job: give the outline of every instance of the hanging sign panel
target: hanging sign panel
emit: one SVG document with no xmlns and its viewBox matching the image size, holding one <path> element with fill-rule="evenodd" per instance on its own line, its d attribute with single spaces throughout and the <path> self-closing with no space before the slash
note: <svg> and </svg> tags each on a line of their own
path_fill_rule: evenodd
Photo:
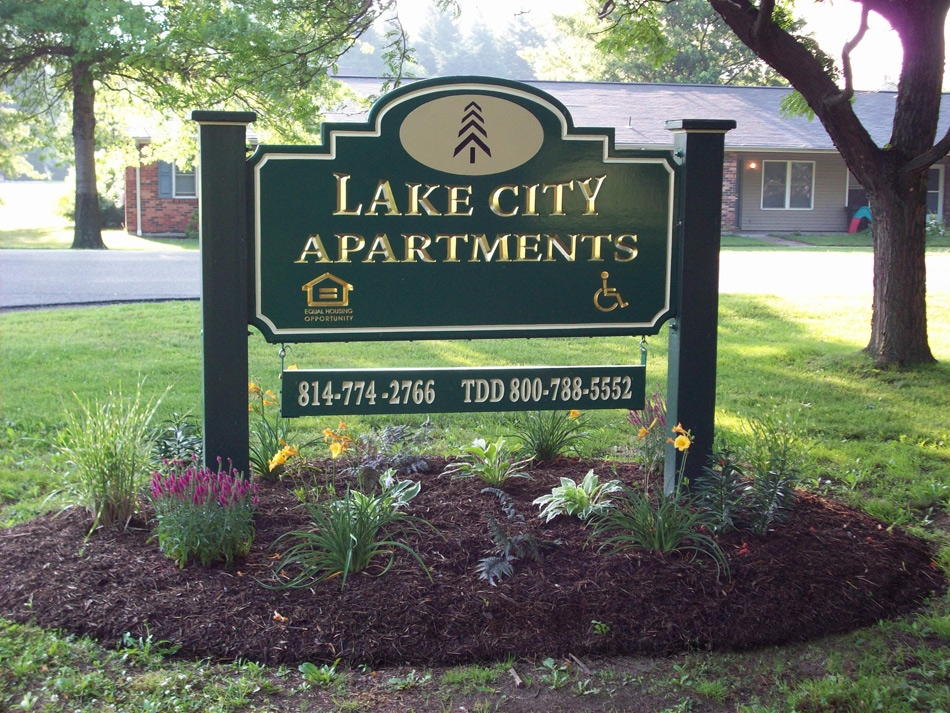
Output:
<svg viewBox="0 0 950 713">
<path fill-rule="evenodd" d="M 416 83 L 387 94 L 372 108 L 367 123 L 325 125 L 320 147 L 260 146 L 249 161 L 254 213 L 252 321 L 271 342 L 637 334 L 654 334 L 671 314 L 673 299 L 673 195 L 675 166 L 669 153 L 616 150 L 611 129 L 576 129 L 566 108 L 551 96 L 526 85 L 496 80 L 457 78 Z"/>
<path fill-rule="evenodd" d="M 430 368 L 321 370 L 286 370 L 282 372 L 281 415 L 287 417 L 368 414 L 517 411 L 573 409 L 642 409 L 645 401 L 645 367 L 641 365 L 612 366 Z"/>
</svg>

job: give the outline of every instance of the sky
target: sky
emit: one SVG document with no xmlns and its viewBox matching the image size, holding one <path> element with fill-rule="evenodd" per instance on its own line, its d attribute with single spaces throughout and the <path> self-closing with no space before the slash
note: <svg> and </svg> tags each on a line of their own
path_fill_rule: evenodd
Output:
<svg viewBox="0 0 950 713">
<path fill-rule="evenodd" d="M 872 13 L 869 17 L 869 31 L 860 45 L 852 54 L 855 88 L 869 90 L 896 88 L 901 62 L 901 47 L 897 35 L 879 15 Z M 826 0 L 820 3 L 813 0 L 795 0 L 795 13 L 806 20 L 806 31 L 812 32 L 821 47 L 830 54 L 839 58 L 843 45 L 857 30 L 860 20 L 860 4 L 852 0 Z M 573 14 L 585 10 L 584 0 L 459 0 L 464 19 L 478 13 L 487 24 L 504 23 L 518 14 L 527 13 L 536 18 L 539 25 L 548 22 L 551 14 Z M 400 15 L 411 31 L 421 25 L 425 18 L 427 9 L 433 6 L 432 0 L 401 0 L 399 7 Z"/>
</svg>

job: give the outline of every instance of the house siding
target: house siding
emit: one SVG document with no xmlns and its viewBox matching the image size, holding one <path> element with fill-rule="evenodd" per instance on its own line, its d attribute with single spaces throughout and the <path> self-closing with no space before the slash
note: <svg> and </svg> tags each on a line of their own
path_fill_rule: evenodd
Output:
<svg viewBox="0 0 950 713">
<path fill-rule="evenodd" d="M 740 164 L 741 176 L 741 217 L 739 229 L 743 231 L 794 232 L 843 232 L 847 230 L 847 213 L 845 209 L 847 182 L 847 170 L 843 161 L 837 154 L 795 153 L 750 153 L 742 153 Z M 761 206 L 763 161 L 814 161 L 813 208 L 809 209 L 763 210 Z M 755 170 L 749 167 L 753 161 L 756 165 Z"/>
<path fill-rule="evenodd" d="M 197 197 L 184 198 L 159 198 L 159 167 L 157 162 L 140 166 L 141 204 L 142 223 L 140 232 L 137 219 L 137 195 L 135 167 L 126 167 L 125 183 L 126 187 L 125 220 L 127 232 L 131 234 L 156 235 L 184 235 L 187 226 L 198 205 Z"/>
</svg>

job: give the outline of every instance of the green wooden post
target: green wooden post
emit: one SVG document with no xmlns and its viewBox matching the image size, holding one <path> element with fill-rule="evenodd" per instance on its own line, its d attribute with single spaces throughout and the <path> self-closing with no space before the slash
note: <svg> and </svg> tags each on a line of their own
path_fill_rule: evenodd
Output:
<svg viewBox="0 0 950 713">
<path fill-rule="evenodd" d="M 666 122 L 666 128 L 674 133 L 674 157 L 683 166 L 679 197 L 681 248 L 674 269 L 678 274 L 677 317 L 670 322 L 667 405 L 668 430 L 680 423 L 692 432 L 693 444 L 687 457 L 684 475 L 690 480 L 700 473 L 711 453 L 714 439 L 718 315 L 719 267 L 723 165 L 725 133 L 737 126 L 733 120 L 676 120 Z M 683 455 L 668 442 L 665 461 L 664 490 L 668 494 L 674 490 Z"/>
<path fill-rule="evenodd" d="M 249 429 L 247 405 L 248 351 L 247 333 L 248 319 L 246 153 L 246 126 L 257 119 L 254 112 L 193 111 L 190 118 L 199 124 L 200 171 L 199 203 L 200 245 L 202 269 L 201 294 L 203 358 L 204 456 L 206 465 L 216 468 L 219 457 L 227 468 L 229 460 L 238 471 L 249 475 Z"/>
</svg>

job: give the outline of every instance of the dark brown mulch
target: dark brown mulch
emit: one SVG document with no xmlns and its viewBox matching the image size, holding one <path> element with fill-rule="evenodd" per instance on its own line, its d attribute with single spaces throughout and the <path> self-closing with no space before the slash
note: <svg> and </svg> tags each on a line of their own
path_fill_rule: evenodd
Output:
<svg viewBox="0 0 950 713">
<path fill-rule="evenodd" d="M 444 664 L 517 656 L 663 654 L 690 649 L 737 650 L 803 640 L 853 629 L 909 611 L 930 594 L 946 587 L 924 542 L 840 504 L 803 493 L 792 515 L 764 537 L 740 531 L 719 538 L 731 569 L 731 580 L 720 578 L 708 560 L 641 552 L 601 555 L 577 519 L 560 517 L 545 526 L 531 501 L 569 475 L 579 481 L 591 466 L 604 478 L 619 477 L 633 485 L 640 477 L 634 465 L 560 460 L 537 467 L 531 481 L 519 480 L 506 487 L 536 537 L 563 541 L 535 562 L 515 562 L 515 575 L 493 586 L 478 578 L 475 567 L 490 546 L 485 514 L 502 517 L 497 499 L 476 479 L 455 480 L 437 475 L 444 462 L 422 477 L 422 491 L 412 503 L 412 513 L 429 520 L 440 534 L 425 528 L 406 537 L 427 565 L 431 579 L 410 557 L 399 554 L 389 573 L 352 575 L 341 592 L 339 579 L 297 590 L 272 590 L 259 583 L 274 581 L 280 534 L 308 525 L 288 482 L 262 484 L 253 552 L 230 567 L 188 565 L 183 571 L 161 554 L 142 520 L 126 532 L 102 531 L 83 542 L 89 518 L 77 510 L 48 515 L 0 532 L 0 616 L 89 635 L 113 645 L 125 632 L 181 645 L 180 655 L 225 660 L 241 657 L 269 664 L 344 660 L 378 665 L 412 663 Z"/>
</svg>

